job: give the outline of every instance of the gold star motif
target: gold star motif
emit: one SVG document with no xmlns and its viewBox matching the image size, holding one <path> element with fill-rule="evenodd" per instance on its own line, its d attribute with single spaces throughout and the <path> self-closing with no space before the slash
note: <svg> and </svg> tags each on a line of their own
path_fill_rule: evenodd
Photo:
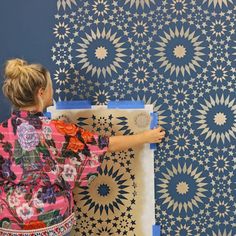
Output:
<svg viewBox="0 0 236 236">
<path fill-rule="evenodd" d="M 185 182 L 181 182 L 177 184 L 176 189 L 178 193 L 183 195 L 187 193 L 189 189 L 188 184 Z"/>
</svg>

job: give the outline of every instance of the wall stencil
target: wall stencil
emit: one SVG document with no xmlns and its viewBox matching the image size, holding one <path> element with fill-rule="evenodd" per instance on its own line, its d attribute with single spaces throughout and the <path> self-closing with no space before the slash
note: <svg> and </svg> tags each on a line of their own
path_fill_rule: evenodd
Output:
<svg viewBox="0 0 236 236">
<path fill-rule="evenodd" d="M 154 169 L 154 152 L 148 144 L 134 149 L 130 149 L 118 152 L 108 153 L 105 155 L 105 159 L 100 169 L 98 177 L 93 180 L 89 186 L 83 187 L 76 187 L 74 193 L 76 209 L 77 224 L 72 235 L 133 235 L 141 236 L 146 235 L 151 235 L 152 229 L 152 225 L 155 224 Z M 86 129 L 97 133 L 111 136 L 114 135 L 129 135 L 150 129 L 152 106 L 148 105 L 143 109 L 109 109 L 104 106 L 93 106 L 93 109 L 85 110 L 57 110 L 53 107 L 48 109 L 54 118 L 76 123 L 80 126 Z"/>
</svg>

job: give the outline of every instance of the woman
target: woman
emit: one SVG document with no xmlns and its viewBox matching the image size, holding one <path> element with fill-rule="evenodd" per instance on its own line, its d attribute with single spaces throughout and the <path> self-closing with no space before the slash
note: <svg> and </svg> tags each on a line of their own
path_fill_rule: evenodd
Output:
<svg viewBox="0 0 236 236">
<path fill-rule="evenodd" d="M 91 133 L 79 127 L 75 124 L 69 124 L 62 121 L 48 119 L 42 113 L 44 109 L 53 104 L 53 94 L 52 83 L 49 72 L 42 66 L 37 64 L 29 64 L 20 58 L 7 61 L 5 68 L 5 79 L 3 87 L 3 93 L 11 102 L 15 109 L 9 119 L 0 124 L 0 235 L 69 235 L 75 220 L 73 209 L 73 200 L 72 191 L 76 183 L 81 186 L 88 185 L 97 174 L 97 170 L 105 153 L 118 151 L 147 143 L 160 143 L 166 134 L 161 127 L 130 136 L 117 136 L 109 137 Z"/>
</svg>

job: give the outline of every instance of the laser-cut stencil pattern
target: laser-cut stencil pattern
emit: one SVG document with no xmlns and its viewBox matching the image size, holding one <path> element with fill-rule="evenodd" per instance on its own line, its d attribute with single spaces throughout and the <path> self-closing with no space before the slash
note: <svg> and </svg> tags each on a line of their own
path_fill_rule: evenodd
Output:
<svg viewBox="0 0 236 236">
<path fill-rule="evenodd" d="M 71 235 L 135 235 L 139 236 L 151 234 L 152 225 L 155 223 L 154 200 L 154 154 L 149 145 L 145 145 L 139 148 L 124 150 L 119 152 L 107 153 L 98 175 L 89 186 L 81 187 L 77 187 L 74 192 L 76 206 L 75 211 L 77 219 L 77 224 Z M 115 135 L 128 135 L 140 132 L 149 129 L 151 120 L 150 113 L 152 110 L 152 106 L 146 106 L 146 109 L 134 110 L 114 110 L 99 106 L 89 110 L 55 110 L 55 108 L 50 108 L 51 114 L 53 114 L 53 118 L 61 119 L 75 123 L 88 130 L 101 134 L 110 136 Z"/>
</svg>

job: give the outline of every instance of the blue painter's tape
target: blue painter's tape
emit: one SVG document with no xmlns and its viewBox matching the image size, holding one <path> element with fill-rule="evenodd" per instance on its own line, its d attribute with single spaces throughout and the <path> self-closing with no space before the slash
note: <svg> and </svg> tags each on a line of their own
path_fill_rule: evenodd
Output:
<svg viewBox="0 0 236 236">
<path fill-rule="evenodd" d="M 155 150 L 157 148 L 157 144 L 156 143 L 152 143 L 151 142 L 150 147 L 151 150 Z"/>
<path fill-rule="evenodd" d="M 51 119 L 51 112 L 44 112 L 44 114 L 43 112 L 44 116 L 49 117 L 47 118 Z"/>
<path fill-rule="evenodd" d="M 109 101 L 107 106 L 109 110 L 110 109 L 144 109 L 145 107 L 144 101 L 136 101 L 124 100 L 122 101 Z"/>
<path fill-rule="evenodd" d="M 150 113 L 151 117 L 151 119 L 150 128 L 153 129 L 157 127 L 158 125 L 158 113 L 156 112 L 152 112 L 154 113 Z"/>
<path fill-rule="evenodd" d="M 152 112 L 154 113 L 150 113 L 151 117 L 150 129 L 152 129 L 157 128 L 158 124 L 158 113 L 156 112 Z M 157 148 L 157 145 L 155 143 L 151 143 L 150 145 L 150 149 L 152 149 L 152 150 Z"/>
<path fill-rule="evenodd" d="M 161 229 L 160 225 L 153 225 L 153 229 L 152 227 L 153 231 L 152 236 L 161 236 Z"/>
<path fill-rule="evenodd" d="M 60 110 L 61 109 L 91 109 L 91 102 L 88 100 L 78 100 L 76 101 L 62 101 L 56 102 L 56 109 Z"/>
</svg>

